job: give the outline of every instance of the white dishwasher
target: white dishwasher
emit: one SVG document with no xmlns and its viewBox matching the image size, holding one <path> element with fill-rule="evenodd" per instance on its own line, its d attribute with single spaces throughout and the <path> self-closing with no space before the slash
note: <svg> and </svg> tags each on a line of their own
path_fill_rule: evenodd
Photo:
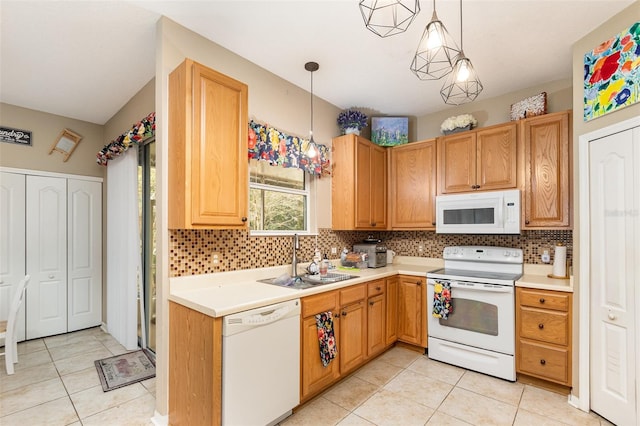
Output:
<svg viewBox="0 0 640 426">
<path fill-rule="evenodd" d="M 225 316 L 223 320 L 222 371 L 222 424 L 229 426 L 259 426 L 275 424 L 291 414 L 292 409 L 299 404 L 300 386 L 300 300 L 298 299 Z"/>
</svg>

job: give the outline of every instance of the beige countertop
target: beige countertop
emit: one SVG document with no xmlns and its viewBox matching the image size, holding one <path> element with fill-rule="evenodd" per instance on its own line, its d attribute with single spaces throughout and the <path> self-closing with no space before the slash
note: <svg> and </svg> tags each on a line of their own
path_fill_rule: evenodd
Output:
<svg viewBox="0 0 640 426">
<path fill-rule="evenodd" d="M 522 287 L 557 291 L 568 292 L 573 292 L 573 275 L 571 275 L 569 279 L 562 279 L 550 278 L 548 275 L 552 273 L 553 267 L 550 265 L 525 265 L 524 269 L 524 273 L 521 278 L 516 281 L 516 287 Z"/>
<path fill-rule="evenodd" d="M 357 278 L 302 290 L 283 287 L 258 282 L 259 279 L 278 277 L 283 274 L 291 272 L 289 265 L 274 267 L 171 278 L 169 300 L 176 302 L 212 317 L 219 317 L 267 305 L 295 299 L 356 284 L 399 274 L 426 277 L 426 272 L 443 267 L 443 259 L 405 257 L 397 256 L 393 264 L 380 268 L 370 268 L 362 270 L 343 270 L 339 268 L 332 270 L 358 276 Z M 300 264 L 301 272 L 306 265 Z M 337 265 L 339 261 L 332 262 Z"/>
</svg>

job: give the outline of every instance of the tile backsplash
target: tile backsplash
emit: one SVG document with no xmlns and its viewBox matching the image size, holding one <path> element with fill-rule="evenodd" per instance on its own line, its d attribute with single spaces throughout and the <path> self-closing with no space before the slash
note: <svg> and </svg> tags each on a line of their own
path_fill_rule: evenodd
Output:
<svg viewBox="0 0 640 426">
<path fill-rule="evenodd" d="M 298 258 L 301 262 L 311 261 L 316 248 L 331 258 L 337 258 L 339 255 L 331 255 L 330 249 L 335 247 L 339 254 L 344 247 L 350 249 L 355 244 L 370 236 L 381 239 L 389 249 L 395 251 L 397 255 L 440 258 L 445 246 L 460 245 L 482 245 L 518 248 L 523 250 L 525 263 L 541 264 L 540 256 L 545 249 L 549 250 L 553 262 L 554 245 L 560 241 L 567 246 L 567 258 L 572 261 L 572 231 L 566 230 L 522 231 L 521 235 L 465 235 L 437 234 L 432 231 L 381 231 L 377 232 L 355 231 L 334 231 L 330 229 L 320 229 L 317 236 L 301 236 Z M 291 262 L 292 248 L 292 236 L 250 236 L 247 230 L 170 230 L 170 273 L 172 277 L 283 265 Z M 214 265 L 212 257 L 213 252 L 221 254 L 218 263 Z"/>
</svg>

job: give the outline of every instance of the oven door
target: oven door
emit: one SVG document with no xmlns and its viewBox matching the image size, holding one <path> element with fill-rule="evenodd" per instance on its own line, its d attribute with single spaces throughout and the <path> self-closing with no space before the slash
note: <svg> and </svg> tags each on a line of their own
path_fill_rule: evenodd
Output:
<svg viewBox="0 0 640 426">
<path fill-rule="evenodd" d="M 427 282 L 428 336 L 456 343 L 494 351 L 510 355 L 515 355 L 515 310 L 514 287 L 510 286 L 438 279 L 429 278 Z M 450 282 L 453 311 L 447 319 L 435 318 L 433 314 L 434 286 L 436 282 Z"/>
</svg>

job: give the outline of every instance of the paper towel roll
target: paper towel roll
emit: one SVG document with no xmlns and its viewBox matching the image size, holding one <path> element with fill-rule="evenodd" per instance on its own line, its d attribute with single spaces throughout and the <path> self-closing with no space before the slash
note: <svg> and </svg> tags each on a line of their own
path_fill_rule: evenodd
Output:
<svg viewBox="0 0 640 426">
<path fill-rule="evenodd" d="M 553 268 L 553 275 L 556 277 L 566 277 L 566 258 L 567 250 L 566 246 L 559 243 L 555 247 L 554 259 Z"/>
</svg>

